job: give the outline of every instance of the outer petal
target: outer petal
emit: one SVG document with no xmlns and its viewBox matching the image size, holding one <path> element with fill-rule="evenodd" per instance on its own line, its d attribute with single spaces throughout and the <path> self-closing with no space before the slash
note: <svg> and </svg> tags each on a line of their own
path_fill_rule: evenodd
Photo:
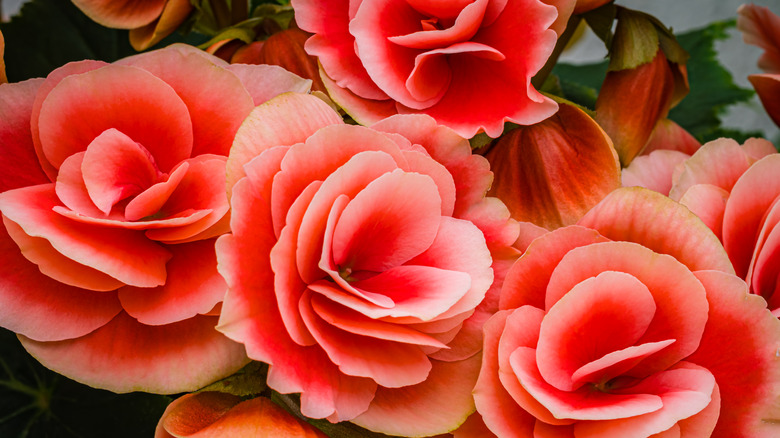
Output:
<svg viewBox="0 0 780 438">
<path fill-rule="evenodd" d="M 507 205 L 514 219 L 533 223 L 549 229 L 573 224 L 610 192 L 620 186 L 620 166 L 611 141 L 600 127 L 583 111 L 571 105 L 560 105 L 558 113 L 550 118 L 536 125 L 519 128 L 505 136 L 486 154 L 496 178 L 488 194 L 502 199 Z"/>
<path fill-rule="evenodd" d="M 324 70 L 320 66 L 320 77 L 327 92 L 331 99 L 350 116 L 359 123 L 366 126 L 373 124 L 398 113 L 396 105 L 394 101 L 390 99 L 378 100 L 363 98 L 354 93 L 347 88 L 340 87 L 336 82 L 327 75 Z"/>
<path fill-rule="evenodd" d="M 124 313 L 120 313 L 110 322 L 99 329 L 81 338 L 55 342 L 38 342 L 20 335 L 23 346 L 38 360 L 46 366 L 85 384 L 121 393 L 135 391 L 141 391 L 171 394 L 195 390 L 237 371 L 247 362 L 242 346 L 227 339 L 213 329 L 217 317 L 199 316 L 178 323 L 161 326 L 147 326 L 139 323 Z"/>
<path fill-rule="evenodd" d="M 230 394 L 214 392 L 200 392 L 183 396 L 171 403 L 163 414 L 157 427 L 155 438 L 183 437 L 196 438 L 225 438 L 241 436 L 274 436 L 294 438 L 325 438 L 324 434 L 305 422 L 296 418 L 267 398 L 259 397 L 243 401 L 238 397 Z"/>
<path fill-rule="evenodd" d="M 63 256 L 107 274 L 125 283 L 143 287 L 154 287 L 165 283 L 165 264 L 170 258 L 170 254 L 165 249 L 143 237 L 136 231 L 106 228 L 97 228 L 72 221 L 52 211 L 53 207 L 58 204 L 54 191 L 53 184 L 28 187 L 0 194 L 0 209 L 5 217 L 17 224 L 30 236 L 44 238 Z M 54 258 L 50 263 L 57 263 Z"/>
<path fill-rule="evenodd" d="M 479 354 L 463 361 L 449 362 L 432 361 L 433 367 L 427 379 L 420 384 L 394 389 L 380 387 L 377 391 L 375 398 L 366 412 L 351 421 L 373 431 L 391 435 L 414 436 L 427 436 L 454 431 L 474 410 L 474 403 L 471 392 L 478 376 L 481 358 Z"/>
<path fill-rule="evenodd" d="M 625 187 L 637 186 L 646 188 L 668 196 L 673 184 L 673 176 L 678 165 L 682 163 L 690 157 L 687 153 L 674 150 L 655 150 L 646 155 L 641 155 L 635 158 L 628 167 L 622 170 L 622 185 Z"/>
<path fill-rule="evenodd" d="M 117 64 L 134 66 L 148 71 L 171 86 L 187 107 L 192 121 L 193 141 L 192 156 L 208 153 L 228 156 L 232 140 L 242 121 L 255 106 L 250 95 L 239 78 L 225 68 L 217 68 L 213 57 L 199 53 L 192 53 L 196 50 L 188 46 L 178 45 L 121 60 Z"/>
<path fill-rule="evenodd" d="M 752 160 L 737 142 L 731 139 L 721 138 L 706 144 L 689 159 L 684 163 L 683 171 L 679 174 L 669 194 L 670 198 L 678 201 L 687 190 L 695 184 L 710 184 L 729 192 L 742 174 L 750 167 Z"/>
<path fill-rule="evenodd" d="M 172 88 L 157 77 L 138 68 L 110 65 L 84 74 L 67 76 L 49 93 L 42 105 L 37 121 L 43 153 L 48 161 L 56 168 L 70 155 L 84 150 L 92 140 L 106 129 L 115 128 L 127 135 L 151 152 L 159 168 L 164 172 L 170 171 L 176 164 L 189 157 L 192 151 L 192 126 L 187 108 Z"/>
<path fill-rule="evenodd" d="M 687 131 L 681 127 L 675 122 L 667 118 L 663 118 L 657 122 L 649 139 L 641 155 L 646 155 L 656 150 L 673 150 L 682 152 L 689 155 L 693 154 L 701 147 L 701 143 Z"/>
<path fill-rule="evenodd" d="M 387 99 L 386 94 L 375 85 L 366 72 L 356 52 L 354 38 L 349 32 L 349 22 L 354 16 L 359 3 L 348 0 L 339 0 L 328 2 L 305 0 L 294 0 L 292 4 L 296 12 L 296 21 L 301 28 L 316 35 L 309 38 L 305 46 L 307 52 L 311 55 L 317 57 L 327 74 L 334 79 L 339 87 L 348 89 L 360 96 L 371 99 Z"/>
<path fill-rule="evenodd" d="M 0 162 L 0 192 L 16 188 L 50 182 L 39 165 L 30 131 L 30 121 L 34 100 L 37 92 L 43 83 L 43 79 L 35 79 L 19 83 L 11 84 L 0 84 L 0 142 L 3 146 L 3 158 Z"/>
<path fill-rule="evenodd" d="M 545 315 L 542 310 L 527 305 L 516 310 L 506 311 L 500 311 L 487 321 L 484 328 L 485 338 L 482 367 L 474 391 L 474 395 L 476 406 L 485 423 L 492 432 L 500 436 L 532 436 L 535 419 L 532 415 L 521 407 L 504 387 L 499 378 L 499 341 L 505 331 L 506 321 L 509 315 L 516 315 L 526 321 L 529 326 L 537 329 Z"/>
<path fill-rule="evenodd" d="M 302 142 L 320 128 L 334 124 L 343 124 L 342 118 L 321 100 L 313 96 L 289 93 L 278 97 L 254 109 L 246 119 L 237 132 L 227 163 L 228 192 L 244 174 L 243 165 L 265 150 L 275 146 L 287 146 Z"/>
<path fill-rule="evenodd" d="M 140 288 L 128 286 L 119 289 L 119 297 L 125 310 L 142 324 L 153 325 L 168 324 L 187 319 L 208 312 L 223 299 L 227 286 L 216 270 L 216 260 L 214 248 L 214 238 L 190 243 L 167 246 L 173 257 L 166 267 L 167 273 L 166 284 L 153 288 Z"/>
<path fill-rule="evenodd" d="M 311 92 L 312 81 L 301 77 L 282 68 L 274 65 L 257 65 L 231 64 L 226 68 L 237 75 L 251 95 L 255 106 L 260 105 L 278 95 L 286 92 L 307 93 Z"/>
<path fill-rule="evenodd" d="M 139 1 L 135 0 L 74 0 L 74 4 L 93 20 L 107 27 L 129 29 L 145 25 L 159 17 L 163 10 L 166 0 Z"/>
<path fill-rule="evenodd" d="M 780 408 L 777 403 L 777 396 L 780 392 L 780 357 L 776 354 L 780 348 L 780 321 L 769 312 L 763 299 L 755 295 L 747 294 L 747 287 L 740 279 L 722 272 L 708 271 L 695 274 L 705 286 L 710 307 L 708 322 L 698 350 L 686 360 L 704 367 L 715 376 L 721 395 L 721 406 L 720 417 L 712 437 L 732 437 L 739 436 L 765 438 L 777 436 L 780 429 Z"/>
<path fill-rule="evenodd" d="M 0 230 L 0 251 L 3 255 L 3 262 L 0 266 L 0 320 L 5 328 L 30 338 L 41 341 L 56 341 L 82 336 L 106 324 L 122 309 L 115 292 L 98 292 L 81 289 L 64 284 L 42 274 L 36 266 L 23 257 L 18 247 L 10 238 L 4 228 Z"/>
<path fill-rule="evenodd" d="M 638 243 L 656 252 L 670 254 L 694 271 L 708 269 L 720 270 L 729 273 L 733 273 L 733 268 L 717 238 L 700 220 L 687 209 L 662 195 L 642 188 L 623 188 L 613 192 L 581 219 L 577 224 L 598 230 L 602 235 L 613 240 L 623 240 Z"/>
<path fill-rule="evenodd" d="M 165 5 L 160 15 L 153 21 L 141 27 L 131 29 L 129 36 L 131 45 L 138 51 L 143 51 L 154 45 L 175 31 L 185 20 L 189 15 L 192 10 L 192 4 L 187 0 L 166 0 Z"/>
<path fill-rule="evenodd" d="M 737 273 L 741 278 L 746 276 L 764 218 L 770 207 L 780 196 L 780 181 L 777 177 L 777 173 L 780 168 L 780 154 L 773 154 L 758 161 L 746 171 L 732 189 L 723 218 L 723 244 L 727 251 Z"/>
</svg>

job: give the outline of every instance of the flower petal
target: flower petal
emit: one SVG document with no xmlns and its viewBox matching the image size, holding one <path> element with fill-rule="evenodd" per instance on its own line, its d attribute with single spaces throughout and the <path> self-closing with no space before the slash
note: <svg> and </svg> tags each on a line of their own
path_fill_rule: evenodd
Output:
<svg viewBox="0 0 780 438">
<path fill-rule="evenodd" d="M 50 181 L 42 170 L 35 152 L 34 145 L 30 132 L 30 121 L 34 100 L 37 92 L 43 83 L 41 78 L 13 84 L 0 84 L 0 142 L 3 146 L 3 159 L 0 163 L 0 192 L 26 186 L 46 183 Z"/>
<path fill-rule="evenodd" d="M 479 372 L 480 356 L 475 356 L 462 361 L 448 362 L 432 361 L 433 367 L 428 378 L 423 382 L 416 385 L 399 388 L 379 388 L 373 401 L 366 412 L 351 421 L 356 424 L 376 432 L 393 435 L 416 436 L 428 436 L 452 431 L 465 421 L 475 408 L 471 392 Z"/>
<path fill-rule="evenodd" d="M 239 78 L 226 68 L 216 67 L 213 57 L 199 53 L 193 53 L 195 49 L 187 46 L 177 45 L 121 60 L 116 64 L 132 66 L 146 70 L 164 81 L 173 88 L 187 107 L 192 123 L 193 143 L 191 156 L 208 153 L 222 155 L 228 155 L 233 138 L 243 120 L 255 106 L 251 97 Z"/>
<path fill-rule="evenodd" d="M 138 231 L 91 227 L 65 218 L 51 209 L 59 204 L 54 191 L 53 184 L 22 188 L 0 194 L 0 209 L 5 217 L 20 226 L 28 236 L 45 238 L 58 252 L 75 261 L 98 270 L 128 284 L 144 287 L 153 287 L 166 283 L 165 263 L 172 257 L 167 250 L 141 236 Z"/>
<path fill-rule="evenodd" d="M 712 269 L 733 273 L 733 268 L 718 239 L 701 221 L 686 208 L 662 195 L 646 189 L 634 187 L 618 189 L 610 194 L 581 219 L 577 224 L 594 229 L 609 239 L 636 242 L 656 252 L 672 255 L 693 271 L 697 270 Z"/>
<path fill-rule="evenodd" d="M 42 274 L 36 266 L 24 258 L 17 246 L 6 233 L 5 229 L 0 229 L 0 250 L 3 255 L 3 262 L 0 266 L 0 318 L 3 327 L 14 332 L 39 341 L 55 341 L 83 336 L 110 321 L 122 309 L 115 292 L 95 292 L 66 285 Z"/>
<path fill-rule="evenodd" d="M 213 329 L 217 317 L 198 316 L 177 323 L 160 326 L 148 326 L 139 323 L 124 313 L 120 313 L 112 321 L 91 333 L 76 339 L 53 342 L 38 342 L 20 335 L 23 346 L 38 360 L 46 366 L 62 374 L 88 385 L 121 393 L 135 391 L 172 394 L 195 390 L 235 372 L 247 363 L 242 346 L 229 340 Z"/>
<path fill-rule="evenodd" d="M 166 266 L 167 273 L 166 284 L 153 288 L 140 288 L 129 286 L 119 289 L 119 297 L 126 312 L 144 325 L 158 325 L 169 324 L 209 312 L 213 307 L 223 299 L 227 286 L 216 270 L 216 259 L 214 249 L 214 238 L 190 243 L 166 246 L 173 256 Z"/>
<path fill-rule="evenodd" d="M 107 129 L 115 128 L 142 145 L 150 151 L 161 171 L 168 172 L 177 164 L 190 156 L 192 149 L 192 125 L 187 107 L 172 88 L 160 79 L 141 69 L 116 65 L 110 65 L 82 74 L 69 76 L 58 83 L 43 102 L 38 119 L 38 127 L 43 152 L 47 160 L 57 169 L 69 155 L 85 150 L 95 137 Z"/>
<path fill-rule="evenodd" d="M 755 295 L 748 294 L 746 284 L 736 277 L 714 271 L 696 272 L 697 277 L 705 286 L 710 307 L 708 322 L 698 350 L 686 360 L 706 368 L 715 376 L 721 395 L 720 417 L 712 437 L 745 436 L 767 438 L 778 435 L 780 412 L 775 400 L 780 390 L 780 357 L 776 354 L 780 348 L 780 321 L 768 311 L 764 300 Z M 740 332 L 738 338 L 732 335 Z"/>
</svg>

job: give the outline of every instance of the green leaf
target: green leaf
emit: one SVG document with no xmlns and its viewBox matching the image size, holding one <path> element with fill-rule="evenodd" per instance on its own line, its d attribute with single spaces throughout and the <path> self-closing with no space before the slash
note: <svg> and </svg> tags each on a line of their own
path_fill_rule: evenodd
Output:
<svg viewBox="0 0 780 438">
<path fill-rule="evenodd" d="M 597 96 L 602 83 L 606 75 L 608 66 L 608 60 L 596 63 L 581 65 L 577 65 L 560 63 L 554 67 L 553 72 L 559 79 L 560 86 L 563 92 L 562 97 L 590 109 L 594 109 Z"/>
<path fill-rule="evenodd" d="M 620 7 L 617 13 L 618 21 L 609 54 L 610 58 L 609 71 L 617 71 L 627 69 L 632 69 L 652 61 L 655 57 L 659 48 L 659 37 L 655 24 L 647 14 Z"/>
<path fill-rule="evenodd" d="M 171 399 L 165 396 L 140 393 L 118 394 L 85 386 L 55 373 L 42 366 L 24 350 L 15 335 L 9 331 L 0 328 L 0 437 L 72 437 L 91 438 L 114 437 L 121 438 L 152 437 L 158 420 Z"/>
<path fill-rule="evenodd" d="M 729 105 L 746 101 L 755 93 L 751 89 L 742 88 L 735 84 L 731 75 L 716 59 L 715 42 L 727 37 L 727 30 L 735 25 L 735 20 L 720 22 L 715 22 L 704 28 L 678 35 L 677 39 L 682 47 L 690 53 L 690 59 L 687 64 L 690 92 L 678 105 L 670 111 L 669 117 L 696 137 L 699 141 L 704 142 L 720 137 L 725 133 L 739 137 L 738 130 L 725 131 L 720 129 L 721 123 L 721 116 Z"/>
<path fill-rule="evenodd" d="M 595 35 L 602 40 L 607 48 L 611 47 L 613 35 L 612 30 L 617 12 L 617 8 L 613 1 L 585 13 L 582 16 Z"/>
</svg>

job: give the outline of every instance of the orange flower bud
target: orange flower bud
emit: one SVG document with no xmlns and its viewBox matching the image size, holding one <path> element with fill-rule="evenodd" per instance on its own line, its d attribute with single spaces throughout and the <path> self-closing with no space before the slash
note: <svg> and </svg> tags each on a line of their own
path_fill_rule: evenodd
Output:
<svg viewBox="0 0 780 438">
<path fill-rule="evenodd" d="M 218 392 L 202 392 L 184 395 L 170 404 L 159 421 L 154 438 L 169 438 L 196 435 L 203 438 L 223 438 L 241 436 L 281 436 L 295 438 L 317 438 L 326 436 L 310 425 L 297 419 L 267 398 L 259 397 L 242 402 L 240 397 L 230 394 Z"/>
<path fill-rule="evenodd" d="M 526 221 L 550 229 L 573 224 L 606 195 L 620 186 L 620 167 L 610 139 L 594 120 L 578 107 L 562 103 L 559 110 L 555 115 L 540 123 L 515 129 L 500 139 L 485 155 L 490 162 L 494 175 L 494 183 L 488 194 L 502 199 L 509 209 L 513 218 L 520 221 Z"/>
</svg>

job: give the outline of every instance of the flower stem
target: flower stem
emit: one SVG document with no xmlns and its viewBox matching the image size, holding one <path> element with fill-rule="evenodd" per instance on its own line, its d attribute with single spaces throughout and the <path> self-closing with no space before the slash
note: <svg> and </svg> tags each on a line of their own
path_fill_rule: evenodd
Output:
<svg viewBox="0 0 780 438">
<path fill-rule="evenodd" d="M 229 7 L 226 0 L 209 0 L 210 5 L 219 31 L 220 30 L 230 26 L 231 16 Z"/>
<path fill-rule="evenodd" d="M 231 0 L 231 8 L 232 24 L 236 24 L 244 21 L 248 19 L 249 15 L 249 0 Z"/>
<path fill-rule="evenodd" d="M 566 28 L 562 35 L 559 38 L 551 54 L 546 63 L 532 79 L 532 85 L 538 90 L 544 83 L 556 64 L 561 54 L 568 44 L 575 32 L 581 20 L 581 15 L 572 15 L 568 21 Z"/>
</svg>

